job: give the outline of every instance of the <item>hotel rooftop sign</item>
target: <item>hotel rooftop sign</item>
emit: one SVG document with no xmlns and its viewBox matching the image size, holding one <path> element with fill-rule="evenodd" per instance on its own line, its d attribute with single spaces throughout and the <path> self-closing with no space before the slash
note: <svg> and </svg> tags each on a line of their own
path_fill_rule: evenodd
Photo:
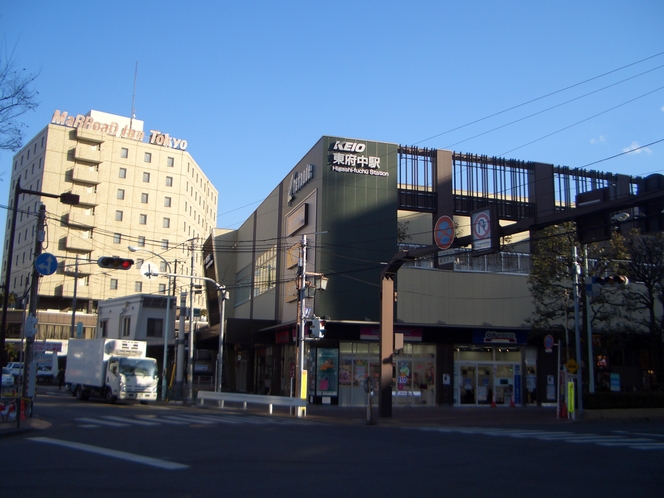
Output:
<svg viewBox="0 0 664 498">
<path fill-rule="evenodd" d="M 107 123 L 96 120 L 91 116 L 87 116 L 79 114 L 75 115 L 69 115 L 67 111 L 55 110 L 52 118 L 51 123 L 73 128 L 79 128 L 98 132 L 115 137 L 119 137 L 142 142 L 145 136 L 145 131 L 132 129 L 130 125 L 126 125 L 121 128 L 117 122 L 113 121 Z M 174 138 L 157 130 L 150 130 L 149 143 L 173 149 L 186 150 L 188 143 L 186 140 Z"/>
</svg>

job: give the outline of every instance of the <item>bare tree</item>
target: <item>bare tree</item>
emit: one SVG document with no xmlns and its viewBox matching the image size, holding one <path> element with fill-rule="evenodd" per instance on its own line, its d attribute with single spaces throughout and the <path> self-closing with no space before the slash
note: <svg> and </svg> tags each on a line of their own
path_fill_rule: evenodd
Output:
<svg viewBox="0 0 664 498">
<path fill-rule="evenodd" d="M 36 100 L 38 92 L 31 87 L 38 75 L 27 72 L 25 68 L 21 70 L 13 51 L 8 52 L 4 44 L 0 48 L 0 150 L 7 150 L 16 151 L 22 146 L 25 124 L 17 119 L 26 112 L 35 109 L 39 104 Z"/>
</svg>

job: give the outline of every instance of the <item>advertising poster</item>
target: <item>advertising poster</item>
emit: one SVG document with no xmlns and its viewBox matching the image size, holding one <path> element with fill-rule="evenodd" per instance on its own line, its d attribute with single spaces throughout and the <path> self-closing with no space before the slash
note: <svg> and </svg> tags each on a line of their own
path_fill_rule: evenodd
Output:
<svg viewBox="0 0 664 498">
<path fill-rule="evenodd" d="M 317 348 L 316 396 L 338 396 L 338 379 L 339 375 L 338 358 L 338 349 L 334 348 Z"/>
<path fill-rule="evenodd" d="M 397 395 L 401 394 L 410 389 L 410 383 L 411 371 L 409 367 L 408 362 L 404 361 L 398 362 L 397 381 Z"/>
</svg>

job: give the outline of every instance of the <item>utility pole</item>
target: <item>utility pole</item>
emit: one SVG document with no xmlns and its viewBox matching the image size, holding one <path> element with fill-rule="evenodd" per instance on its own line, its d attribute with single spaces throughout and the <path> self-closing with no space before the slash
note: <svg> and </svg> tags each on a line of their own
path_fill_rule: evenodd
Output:
<svg viewBox="0 0 664 498">
<path fill-rule="evenodd" d="M 307 387 L 308 379 L 307 372 L 304 368 L 304 344 L 306 321 L 306 304 L 305 300 L 306 294 L 306 271 L 307 249 L 307 240 L 306 235 L 302 235 L 302 241 L 300 271 L 299 300 L 299 318 L 298 350 L 299 392 L 297 396 L 302 399 L 307 399 Z M 298 408 L 298 417 L 301 417 L 306 412 L 306 408 Z"/>
<path fill-rule="evenodd" d="M 179 328 L 176 344 L 177 353 L 176 368 L 176 378 L 175 387 L 176 399 L 183 399 L 183 365 L 184 363 L 185 325 L 186 307 L 187 295 L 186 291 L 180 294 L 180 305 Z"/>
<path fill-rule="evenodd" d="M 190 281 L 190 298 L 189 321 L 189 338 L 188 345 L 189 349 L 188 354 L 188 369 L 187 367 L 188 375 L 188 402 L 193 405 L 193 384 L 194 350 L 194 336 L 193 319 L 194 297 L 194 288 L 193 277 Z M 197 238 L 192 239 L 190 248 L 191 254 L 191 260 L 190 275 L 194 277 L 194 248 L 195 250 L 194 242 Z"/>
<path fill-rule="evenodd" d="M 588 364 L 589 386 L 589 393 L 595 393 L 594 363 L 594 357 L 592 339 L 592 319 L 591 314 L 590 293 L 586 288 L 585 296 L 587 333 L 588 347 Z M 589 274 L 588 255 L 588 250 L 587 245 L 584 245 L 584 277 L 588 278 Z"/>
<path fill-rule="evenodd" d="M 36 317 L 39 281 L 40 275 L 36 263 L 37 257 L 42 253 L 42 243 L 44 239 L 45 205 L 41 203 L 36 226 L 36 233 L 34 249 L 33 268 L 31 280 L 30 294 L 28 314 L 25 321 L 24 333 L 25 339 L 25 349 L 23 367 L 22 391 L 21 396 L 25 400 L 31 405 L 34 393 L 36 378 L 36 369 L 32 363 L 34 337 L 37 330 L 37 319 Z M 21 414 L 16 417 L 20 420 Z"/>
<path fill-rule="evenodd" d="M 74 286 L 72 302 L 71 306 L 72 312 L 71 327 L 70 334 L 70 338 L 76 338 L 76 333 L 75 335 L 76 327 L 75 318 L 77 302 L 77 293 L 78 271 L 78 255 L 76 255 L 75 263 Z"/>
<path fill-rule="evenodd" d="M 581 269 L 578 263 L 578 252 L 575 244 L 573 252 L 573 281 L 574 301 L 575 323 L 576 356 L 577 368 L 577 401 L 576 410 L 581 418 L 583 415 L 583 398 L 582 365 L 581 339 L 580 328 L 579 297 L 580 273 Z"/>
</svg>

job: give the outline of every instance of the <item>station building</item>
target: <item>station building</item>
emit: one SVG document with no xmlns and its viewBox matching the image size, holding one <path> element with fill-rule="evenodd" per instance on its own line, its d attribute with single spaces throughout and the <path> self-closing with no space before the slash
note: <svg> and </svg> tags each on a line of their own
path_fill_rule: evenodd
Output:
<svg viewBox="0 0 664 498">
<path fill-rule="evenodd" d="M 323 339 L 307 338 L 304 343 L 310 402 L 349 406 L 366 404 L 364 380 L 379 376 L 379 322 L 381 310 L 381 278 L 386 267 L 399 251 L 438 245 L 442 248 L 429 256 L 407 260 L 395 275 L 394 332 L 403 334 L 404 344 L 393 355 L 392 406 L 475 405 L 520 405 L 556 402 L 556 394 L 547 381 L 556 373 L 556 358 L 531 338 L 528 319 L 535 309 L 528 286 L 529 258 L 528 227 L 506 239 L 496 240 L 497 223 L 503 226 L 573 208 L 576 194 L 608 186 L 628 193 L 635 182 L 629 177 L 527 162 L 350 138 L 324 136 L 312 147 L 237 230 L 214 229 L 204 248 L 206 276 L 226 285 L 230 298 L 225 300 L 224 389 L 260 393 L 267 378 L 274 394 L 288 395 L 293 392 L 297 370 L 298 322 L 319 317 L 326 322 Z M 207 346 L 214 350 L 219 332 L 219 293 L 209 287 L 210 333 Z M 300 307 L 302 272 L 306 273 L 307 296 Z M 325 291 L 316 282 L 326 281 Z M 202 336 L 198 347 L 206 347 Z"/>
</svg>

